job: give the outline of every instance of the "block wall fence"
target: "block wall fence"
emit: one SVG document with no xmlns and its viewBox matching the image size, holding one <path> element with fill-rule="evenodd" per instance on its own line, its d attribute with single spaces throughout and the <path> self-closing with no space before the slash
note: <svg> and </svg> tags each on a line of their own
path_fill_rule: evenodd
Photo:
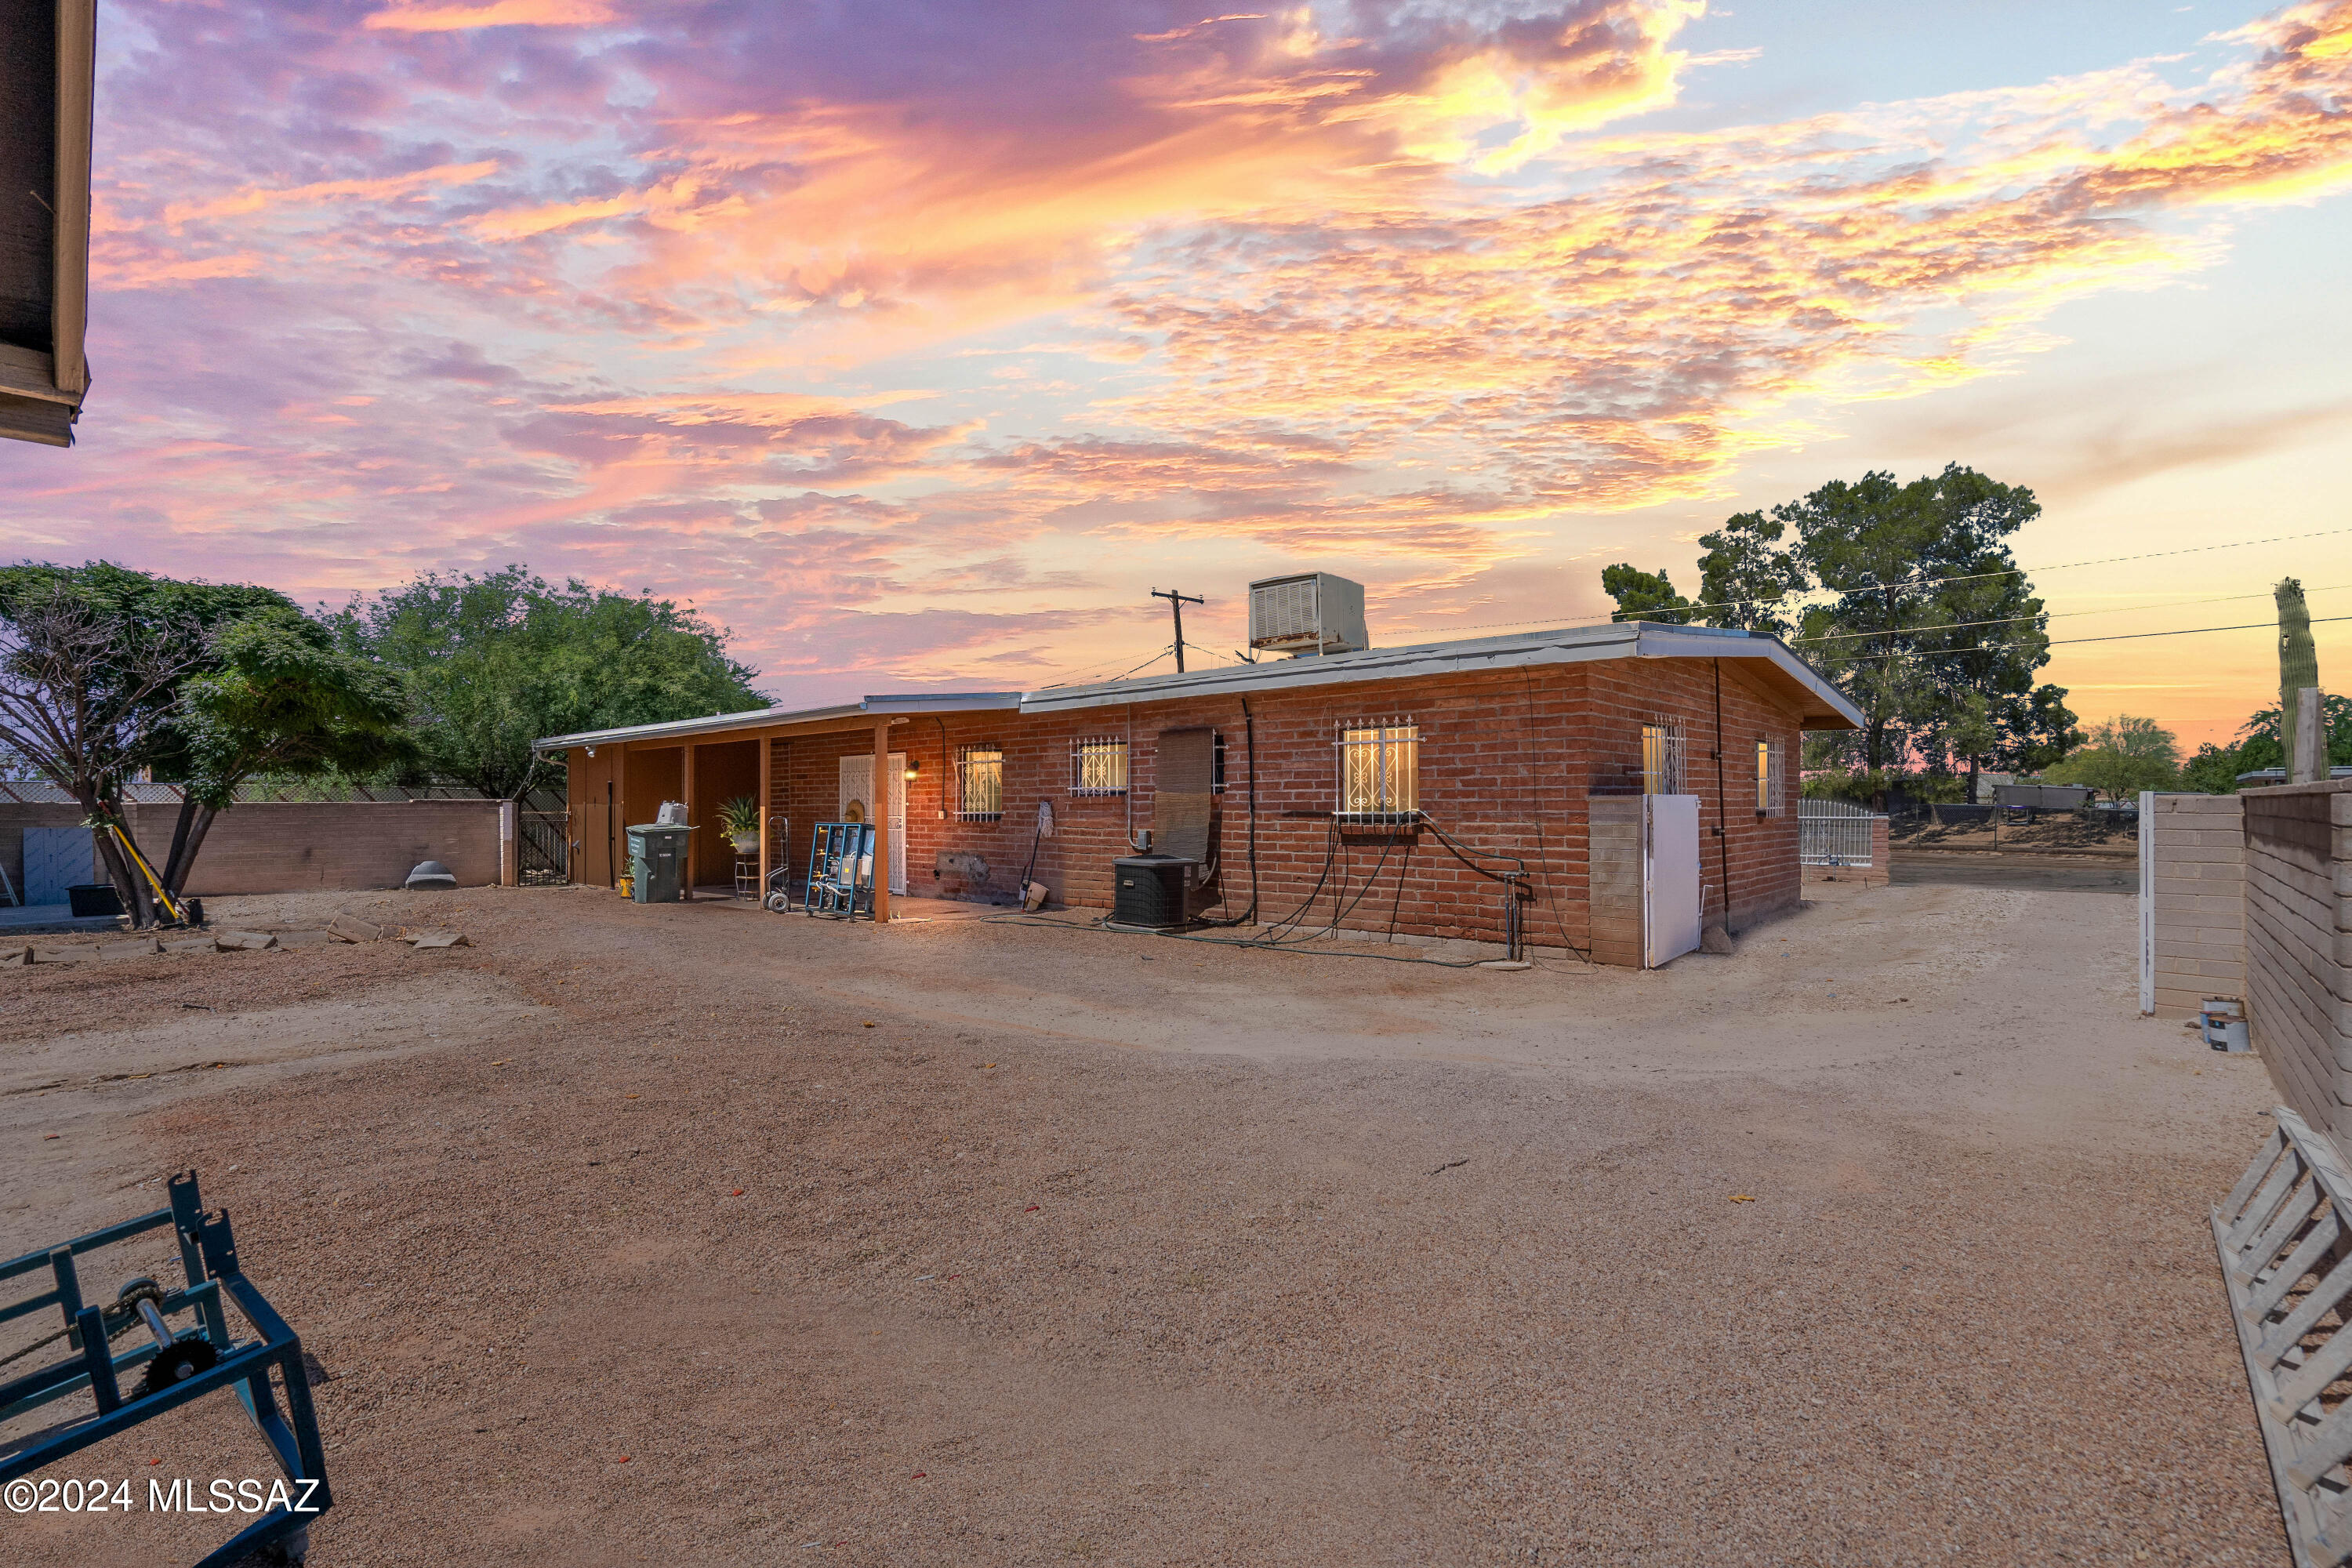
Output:
<svg viewBox="0 0 2352 1568">
<path fill-rule="evenodd" d="M 1305 926 L 1498 942 L 1504 938 L 1504 888 L 1493 872 L 1523 863 L 1531 874 L 1524 935 L 1532 945 L 1591 950 L 1589 799 L 1639 791 L 1642 725 L 1668 721 L 1685 737 L 1685 791 L 1702 797 L 1703 879 L 1709 921 L 1722 920 L 1727 889 L 1733 927 L 1793 903 L 1801 894 L 1794 794 L 1801 736 L 1795 716 L 1744 675 L 1738 659 L 1721 660 L 1722 791 L 1718 816 L 1714 661 L 1629 658 L 1250 694 L 1031 714 L 1005 710 L 920 716 L 894 726 L 889 746 L 919 766 L 908 787 L 908 893 L 917 897 L 1012 900 L 1034 848 L 1035 876 L 1062 905 L 1109 907 L 1115 861 L 1151 825 L 1157 735 L 1164 730 L 1212 727 L 1224 741 L 1225 779 L 1215 837 L 1220 867 L 1205 913 L 1239 918 L 1255 899 L 1260 921 L 1297 916 Z M 756 778 L 758 743 L 770 746 L 770 820 L 790 819 L 771 847 L 796 885 L 805 872 L 809 825 L 838 815 L 840 759 L 874 753 L 871 721 L 842 733 L 744 743 L 719 735 L 698 745 L 693 821 L 712 806 L 698 784 L 709 753 L 740 745 Z M 1418 798 L 1425 823 L 1401 826 L 1334 825 L 1337 731 L 1344 722 L 1406 719 L 1419 726 Z M 624 763 L 603 746 L 592 770 L 572 765 L 577 832 L 596 837 L 606 790 L 628 822 L 650 820 L 657 799 L 677 796 L 679 745 L 634 742 Z M 1003 815 L 994 822 L 961 820 L 956 797 L 957 754 L 965 746 L 992 746 L 1003 752 Z M 1082 796 L 1072 792 L 1074 747 L 1090 736 L 1127 740 L 1130 784 L 1125 795 Z M 1754 746 L 1760 738 L 1781 746 L 1785 800 L 1780 816 L 1758 815 Z M 1054 835 L 1034 840 L 1039 800 L 1051 802 Z M 580 880 L 610 879 L 599 858 L 583 853 Z"/>
<path fill-rule="evenodd" d="M 198 897 L 328 889 L 371 889 L 401 887 L 414 866 L 425 859 L 440 859 L 465 887 L 500 882 L 499 802 L 487 800 L 426 800 L 404 802 L 252 803 L 236 805 L 217 815 L 203 844 L 185 891 Z M 0 803 L 0 864 L 5 864 L 12 885 L 23 891 L 23 829 L 74 826 L 84 817 L 79 805 Z M 178 806 L 126 803 L 125 818 L 142 851 L 160 863 L 168 853 Z"/>
<path fill-rule="evenodd" d="M 2141 795 L 2142 1009 L 2156 1016 L 2175 1018 L 2194 1016 L 2206 996 L 2244 997 L 2246 984 L 2246 837 L 2244 803 L 2242 796 L 2147 792 Z"/>
<path fill-rule="evenodd" d="M 2243 790 L 2246 995 L 2253 1039 L 2282 1097 L 2305 1120 L 2343 1142 L 2352 1131 L 2352 780 Z"/>
</svg>

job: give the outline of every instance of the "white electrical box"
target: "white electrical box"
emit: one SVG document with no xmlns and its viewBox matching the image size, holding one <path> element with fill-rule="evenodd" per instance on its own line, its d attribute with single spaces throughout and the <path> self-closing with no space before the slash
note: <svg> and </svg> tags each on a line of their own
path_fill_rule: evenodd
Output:
<svg viewBox="0 0 2352 1568">
<path fill-rule="evenodd" d="M 1249 642 L 1252 648 L 1307 656 L 1358 651 L 1370 647 L 1366 626 L 1364 587 L 1359 583 L 1326 573 L 1307 573 L 1255 582 L 1249 587 Z"/>
</svg>

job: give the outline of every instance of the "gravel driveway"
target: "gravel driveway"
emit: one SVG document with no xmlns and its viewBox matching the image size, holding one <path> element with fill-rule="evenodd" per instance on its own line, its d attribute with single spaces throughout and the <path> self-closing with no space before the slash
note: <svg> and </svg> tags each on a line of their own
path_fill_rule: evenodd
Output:
<svg viewBox="0 0 2352 1568">
<path fill-rule="evenodd" d="M 2263 1069 L 2135 1014 L 2132 902 L 2100 893 L 1900 885 L 1852 890 L 1648 975 L 1550 960 L 1524 973 L 1325 958 L 1007 922 L 852 927 L 711 906 L 646 909 L 576 889 L 213 900 L 218 924 L 319 926 L 335 910 L 462 926 L 476 945 L 427 955 L 393 942 L 11 970 L 0 984 L 0 1252 L 152 1207 L 163 1172 L 192 1165 L 235 1217 L 246 1263 L 333 1376 L 317 1389 L 339 1504 L 313 1533 L 318 1568 L 429 1563 L 2282 1563 L 2285 1556 L 2202 1216 L 2266 1131 Z M 24 1564 L 182 1562 L 226 1531 L 148 1516 L 0 1521 L 1 1556 Z M 77 1474 L 250 1474 L 257 1448 L 232 1405 L 220 1400 L 85 1454 Z"/>
</svg>

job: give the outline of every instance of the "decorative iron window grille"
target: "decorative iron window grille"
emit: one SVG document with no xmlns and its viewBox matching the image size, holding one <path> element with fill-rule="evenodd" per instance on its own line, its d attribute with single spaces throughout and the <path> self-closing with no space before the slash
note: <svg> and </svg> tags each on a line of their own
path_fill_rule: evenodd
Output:
<svg viewBox="0 0 2352 1568">
<path fill-rule="evenodd" d="M 1117 795 L 1126 794 L 1129 786 L 1128 742 L 1122 737 L 1092 737 L 1077 740 L 1073 746 L 1072 795 L 1081 796 Z"/>
<path fill-rule="evenodd" d="M 1677 727 L 1670 724 L 1645 724 L 1642 731 L 1642 778 L 1643 794 L 1680 794 L 1684 791 L 1684 739 Z"/>
<path fill-rule="evenodd" d="M 1213 733 L 1212 794 L 1221 794 L 1225 792 L 1227 786 L 1226 774 L 1226 753 L 1225 740 L 1220 731 Z"/>
<path fill-rule="evenodd" d="M 1338 754 L 1338 803 L 1335 816 L 1343 822 L 1375 823 L 1412 821 L 1418 817 L 1417 787 L 1418 726 L 1411 717 L 1349 721 L 1339 726 L 1336 747 Z"/>
<path fill-rule="evenodd" d="M 957 756 L 958 818 L 962 821 L 990 823 L 1001 821 L 1003 814 L 1003 752 L 997 746 L 964 746 Z"/>
<path fill-rule="evenodd" d="M 1758 815 L 1776 816 L 1786 814 L 1786 793 L 1781 744 L 1777 741 L 1759 739 L 1757 742 L 1757 763 Z"/>
</svg>

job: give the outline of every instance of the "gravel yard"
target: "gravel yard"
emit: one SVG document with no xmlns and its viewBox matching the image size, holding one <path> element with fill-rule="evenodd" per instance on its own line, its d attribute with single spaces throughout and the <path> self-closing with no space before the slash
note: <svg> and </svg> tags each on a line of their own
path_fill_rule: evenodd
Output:
<svg viewBox="0 0 2352 1568">
<path fill-rule="evenodd" d="M 163 1173 L 192 1165 L 235 1217 L 246 1265 L 332 1374 L 316 1389 L 339 1505 L 312 1533 L 318 1568 L 429 1563 L 1473 1563 L 1746 1564 L 2283 1563 L 2285 1554 L 2203 1218 L 2267 1130 L 2263 1069 L 2135 1014 L 2133 901 L 2100 893 L 1927 885 L 1848 889 L 1651 975 L 1548 961 L 1528 973 L 1456 970 L 980 921 L 854 928 L 713 905 L 648 909 L 570 889 L 210 900 L 216 926 L 316 929 L 336 913 L 464 929 L 475 945 L 426 954 L 393 942 L 34 966 L 0 975 L 0 1250 L 10 1254 L 158 1205 Z M 141 1515 L 0 1521 L 11 1563 L 189 1562 L 225 1528 Z M 85 1454 L 76 1474 L 264 1475 L 258 1442 L 223 1398 Z"/>
</svg>

